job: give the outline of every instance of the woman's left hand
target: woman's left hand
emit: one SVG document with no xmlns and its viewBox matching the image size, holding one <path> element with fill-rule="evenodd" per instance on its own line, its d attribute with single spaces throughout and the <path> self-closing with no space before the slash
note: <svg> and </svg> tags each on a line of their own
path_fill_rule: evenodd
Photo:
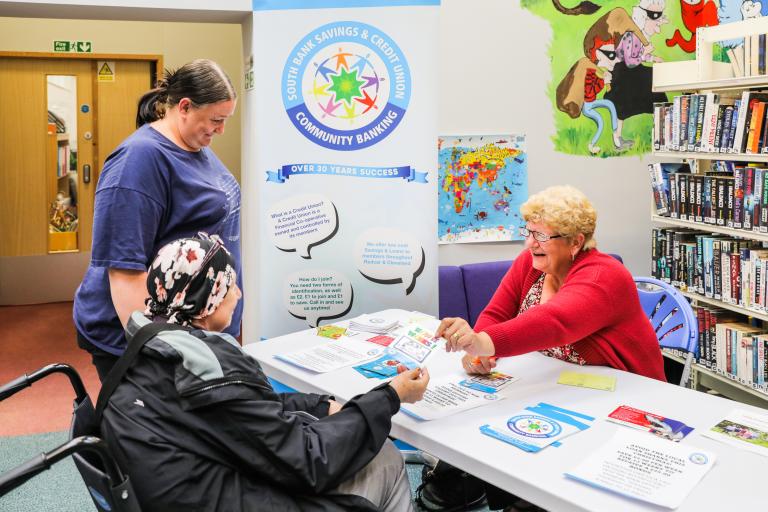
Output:
<svg viewBox="0 0 768 512">
<path fill-rule="evenodd" d="M 436 336 L 442 336 L 446 341 L 446 351 L 449 352 L 465 351 L 474 356 L 491 356 L 495 354 L 495 348 L 489 335 L 483 332 L 479 333 L 475 332 L 464 319 L 460 318 L 447 317 L 443 319 L 436 332 Z"/>
</svg>

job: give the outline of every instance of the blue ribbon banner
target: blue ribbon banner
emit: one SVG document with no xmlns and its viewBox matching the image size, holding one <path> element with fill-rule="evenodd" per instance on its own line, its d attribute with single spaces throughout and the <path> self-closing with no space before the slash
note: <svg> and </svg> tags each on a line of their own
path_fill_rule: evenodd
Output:
<svg viewBox="0 0 768 512">
<path fill-rule="evenodd" d="M 267 171 L 267 182 L 283 183 L 293 175 L 316 175 L 320 174 L 364 178 L 374 178 L 383 179 L 402 178 L 409 182 L 422 183 L 427 183 L 427 172 L 419 172 L 409 166 L 387 167 L 349 166 L 336 164 L 306 163 L 302 164 L 288 164 L 275 171 Z"/>
</svg>

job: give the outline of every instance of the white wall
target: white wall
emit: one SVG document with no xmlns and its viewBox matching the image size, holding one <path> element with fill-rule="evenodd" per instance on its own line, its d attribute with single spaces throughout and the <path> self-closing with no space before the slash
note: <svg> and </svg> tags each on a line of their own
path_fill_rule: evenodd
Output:
<svg viewBox="0 0 768 512">
<path fill-rule="evenodd" d="M 596 238 L 601 249 L 621 254 L 631 273 L 647 276 L 650 257 L 650 206 L 645 166 L 647 158 L 618 158 L 604 159 L 572 156 L 554 152 L 551 138 L 554 133 L 553 103 L 545 94 L 550 77 L 548 49 L 551 31 L 546 21 L 519 7 L 519 0 L 442 0 L 441 10 L 439 100 L 439 130 L 445 134 L 460 134 L 517 132 L 527 135 L 529 183 L 530 191 L 535 192 L 553 184 L 571 184 L 583 190 L 595 204 L 599 215 Z M 189 1 L 167 1 L 160 4 L 149 0 L 121 4 L 131 7 L 117 7 L 121 2 L 87 0 L 50 3 L 42 1 L 20 2 L 0 0 L 0 16 L 78 17 L 124 19 L 167 19 L 191 21 L 243 21 L 249 0 Z M 512 258 L 522 249 L 522 243 L 442 245 L 438 253 L 440 264 L 455 264 Z M 483 76 L 476 82 L 472 82 L 472 75 Z M 459 65 L 463 72 L 455 71 Z"/>
<path fill-rule="evenodd" d="M 629 270 L 636 275 L 648 275 L 650 266 L 650 199 L 646 157 L 608 158 L 577 157 L 555 152 L 551 138 L 555 134 L 553 104 L 546 92 L 550 78 L 550 59 L 548 54 L 551 32 L 548 22 L 521 8 L 518 0 L 441 0 L 439 127 L 441 135 L 523 133 L 527 137 L 529 189 L 532 194 L 554 184 L 570 184 L 582 190 L 593 202 L 598 212 L 597 240 L 599 249 L 620 254 Z M 471 262 L 510 259 L 522 250 L 522 242 L 444 245 L 439 247 L 439 264 L 454 265 Z"/>
</svg>

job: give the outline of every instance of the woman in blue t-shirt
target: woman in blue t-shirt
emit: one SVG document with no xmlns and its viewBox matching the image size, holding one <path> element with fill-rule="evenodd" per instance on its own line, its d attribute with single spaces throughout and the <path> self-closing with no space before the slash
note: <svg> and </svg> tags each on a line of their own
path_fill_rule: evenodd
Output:
<svg viewBox="0 0 768 512">
<path fill-rule="evenodd" d="M 89 352 L 102 380 L 125 348 L 124 328 L 132 311 L 143 310 L 146 297 L 146 269 L 159 248 L 172 240 L 196 235 L 200 231 L 218 235 L 226 244 L 234 259 L 239 283 L 241 288 L 240 237 L 240 188 L 234 177 L 208 147 L 214 135 L 223 133 L 225 124 L 236 108 L 236 94 L 229 78 L 214 61 L 199 59 L 186 64 L 175 71 L 167 71 L 156 87 L 143 95 L 138 104 L 137 129 L 106 160 L 96 189 L 91 263 L 76 293 L 73 313 L 80 347 Z M 227 333 L 239 336 L 242 306 L 238 305 Z"/>
</svg>

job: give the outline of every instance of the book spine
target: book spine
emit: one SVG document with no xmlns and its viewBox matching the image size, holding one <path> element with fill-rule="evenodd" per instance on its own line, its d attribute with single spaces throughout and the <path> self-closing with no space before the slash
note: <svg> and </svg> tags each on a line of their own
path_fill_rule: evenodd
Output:
<svg viewBox="0 0 768 512">
<path fill-rule="evenodd" d="M 738 304 L 738 298 L 740 294 L 740 266 L 741 268 L 740 259 L 740 253 L 735 251 L 729 254 L 730 262 L 730 273 L 729 277 L 730 283 L 730 293 L 727 302 L 733 304 Z"/>
<path fill-rule="evenodd" d="M 762 204 L 761 206 L 765 170 L 758 168 L 754 169 L 752 203 L 752 228 L 753 232 L 760 232 L 761 224 L 761 212 Z"/>
<path fill-rule="evenodd" d="M 722 296 L 722 290 L 721 247 L 721 240 L 715 239 L 713 242 L 712 271 L 713 279 L 712 283 L 714 300 L 720 300 Z"/>
<path fill-rule="evenodd" d="M 726 150 L 726 152 L 735 152 L 734 145 L 736 134 L 738 119 L 739 111 L 741 103 L 741 100 L 736 100 L 734 103 L 734 109 L 733 109 L 731 121 Z"/>
<path fill-rule="evenodd" d="M 751 93 L 748 91 L 743 91 L 737 119 L 737 124 L 733 148 L 733 152 L 740 152 L 744 138 L 744 128 L 746 120 L 748 103 Z M 679 102 L 678 107 L 679 109 Z"/>
<path fill-rule="evenodd" d="M 743 224 L 742 216 L 743 216 L 744 181 L 744 168 L 736 168 L 734 171 L 734 199 L 732 212 L 733 220 L 733 225 L 729 226 L 737 229 L 741 229 Z"/>
<path fill-rule="evenodd" d="M 743 207 L 742 218 L 742 228 L 744 229 L 751 230 L 752 226 L 752 209 L 754 198 L 754 168 L 748 167 L 744 169 L 744 180 L 743 185 L 744 189 L 742 207 Z"/>
<path fill-rule="evenodd" d="M 690 148 L 692 151 L 695 140 L 695 134 L 692 129 L 692 125 L 691 120 L 695 119 L 694 103 L 697 95 L 682 95 L 680 101 L 680 136 L 679 151 L 686 151 Z"/>
<path fill-rule="evenodd" d="M 713 146 L 712 150 L 715 152 L 719 152 L 721 146 L 721 142 L 724 124 L 725 116 L 725 111 L 728 107 L 724 105 L 719 105 L 716 118 L 716 125 Z"/>
<path fill-rule="evenodd" d="M 691 175 L 693 188 L 694 191 L 692 203 L 694 207 L 694 220 L 697 222 L 703 222 L 703 176 L 699 175 Z"/>
<path fill-rule="evenodd" d="M 680 150 L 680 125 L 681 121 L 680 108 L 681 96 L 677 96 L 673 99 L 672 130 L 672 145 L 671 149 L 675 151 Z"/>
</svg>

